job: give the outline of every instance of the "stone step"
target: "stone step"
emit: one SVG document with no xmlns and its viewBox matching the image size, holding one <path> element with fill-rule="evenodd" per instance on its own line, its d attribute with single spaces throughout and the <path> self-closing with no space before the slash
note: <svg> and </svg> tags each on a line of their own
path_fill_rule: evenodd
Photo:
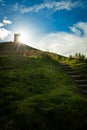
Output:
<svg viewBox="0 0 87 130">
<path fill-rule="evenodd" d="M 87 80 L 81 79 L 79 80 L 75 80 L 76 83 L 79 84 L 83 85 L 87 83 Z"/>
<path fill-rule="evenodd" d="M 78 87 L 80 87 L 82 92 L 82 93 L 87 94 L 87 80 L 85 80 L 82 76 L 78 74 L 79 73 L 74 71 L 76 70 L 73 70 L 70 66 L 65 63 L 61 63 L 62 68 L 63 68 L 70 77 L 77 83 Z"/>
<path fill-rule="evenodd" d="M 72 68 L 68 66 L 61 66 L 65 69 L 68 70 L 72 70 Z"/>
<path fill-rule="evenodd" d="M 71 67 L 68 65 L 61 65 L 64 67 Z"/>
<path fill-rule="evenodd" d="M 72 75 L 76 75 L 78 74 L 74 71 L 66 71 L 67 74 Z"/>
<path fill-rule="evenodd" d="M 79 84 L 78 86 L 82 88 L 87 88 L 87 84 Z"/>
<path fill-rule="evenodd" d="M 76 75 L 71 75 L 72 78 L 78 80 L 80 80 L 84 78 L 82 76 L 77 74 L 78 75 L 74 74 Z"/>
<path fill-rule="evenodd" d="M 63 62 L 59 64 L 64 65 L 69 65 Z"/>
<path fill-rule="evenodd" d="M 77 86 L 83 90 L 87 90 L 87 85 L 80 85 L 82 84 L 79 85 Z"/>
<path fill-rule="evenodd" d="M 71 69 L 72 71 L 72 68 L 68 65 L 65 63 L 61 63 L 61 66 L 66 69 Z"/>
<path fill-rule="evenodd" d="M 61 66 L 64 68 L 72 68 L 69 66 Z"/>
<path fill-rule="evenodd" d="M 62 65 L 62 67 L 67 68 L 72 68 L 70 66 L 66 65 Z"/>
<path fill-rule="evenodd" d="M 87 90 L 82 90 L 82 93 L 87 94 Z"/>
<path fill-rule="evenodd" d="M 80 80 L 74 80 L 77 82 L 86 82 L 87 84 L 87 80 L 82 79 Z"/>
</svg>

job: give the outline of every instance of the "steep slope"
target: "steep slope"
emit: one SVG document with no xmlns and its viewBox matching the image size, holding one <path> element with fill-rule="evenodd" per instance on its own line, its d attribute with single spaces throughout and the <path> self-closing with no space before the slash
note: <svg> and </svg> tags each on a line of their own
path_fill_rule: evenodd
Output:
<svg viewBox="0 0 87 130">
<path fill-rule="evenodd" d="M 0 130 L 54 130 L 75 130 L 79 129 L 80 130 L 85 129 L 86 126 L 87 128 L 87 98 L 80 93 L 80 89 L 78 89 L 76 85 L 73 81 L 64 71 L 57 60 L 58 60 L 57 57 L 61 57 L 54 54 L 47 53 L 43 52 L 40 51 L 27 46 L 20 46 L 20 49 L 16 52 L 18 46 L 15 47 L 12 43 L 3 43 L 3 46 L 1 43 L 0 48 Z"/>
</svg>

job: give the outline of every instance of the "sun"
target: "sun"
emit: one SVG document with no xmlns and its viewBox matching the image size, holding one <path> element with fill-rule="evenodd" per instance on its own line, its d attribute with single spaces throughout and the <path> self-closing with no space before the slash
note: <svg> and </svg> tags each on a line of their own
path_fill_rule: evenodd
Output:
<svg viewBox="0 0 87 130">
<path fill-rule="evenodd" d="M 28 42 L 27 41 L 27 35 L 22 33 L 20 33 L 19 42 L 24 43 Z"/>
<path fill-rule="evenodd" d="M 20 42 L 26 44 L 29 42 L 29 34 L 20 32 L 19 41 Z"/>
</svg>

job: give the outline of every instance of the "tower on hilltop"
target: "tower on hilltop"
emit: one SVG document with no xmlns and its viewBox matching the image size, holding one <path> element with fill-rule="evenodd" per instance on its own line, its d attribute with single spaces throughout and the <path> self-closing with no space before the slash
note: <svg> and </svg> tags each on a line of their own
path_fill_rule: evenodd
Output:
<svg viewBox="0 0 87 130">
<path fill-rule="evenodd" d="M 17 44 L 21 41 L 19 41 L 20 34 L 14 34 L 14 43 Z"/>
</svg>

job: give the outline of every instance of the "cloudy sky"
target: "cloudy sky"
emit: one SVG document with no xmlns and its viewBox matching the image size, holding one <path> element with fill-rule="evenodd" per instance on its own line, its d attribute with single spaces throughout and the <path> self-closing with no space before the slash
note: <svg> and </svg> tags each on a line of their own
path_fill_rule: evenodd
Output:
<svg viewBox="0 0 87 130">
<path fill-rule="evenodd" d="M 0 42 L 7 41 L 12 41 L 13 39 L 13 34 L 16 33 L 21 33 L 22 35 L 21 39 L 24 43 L 36 48 L 43 50 L 54 52 L 59 54 L 67 56 L 72 55 L 79 52 L 86 55 L 87 57 L 87 0 L 0 0 Z"/>
</svg>

